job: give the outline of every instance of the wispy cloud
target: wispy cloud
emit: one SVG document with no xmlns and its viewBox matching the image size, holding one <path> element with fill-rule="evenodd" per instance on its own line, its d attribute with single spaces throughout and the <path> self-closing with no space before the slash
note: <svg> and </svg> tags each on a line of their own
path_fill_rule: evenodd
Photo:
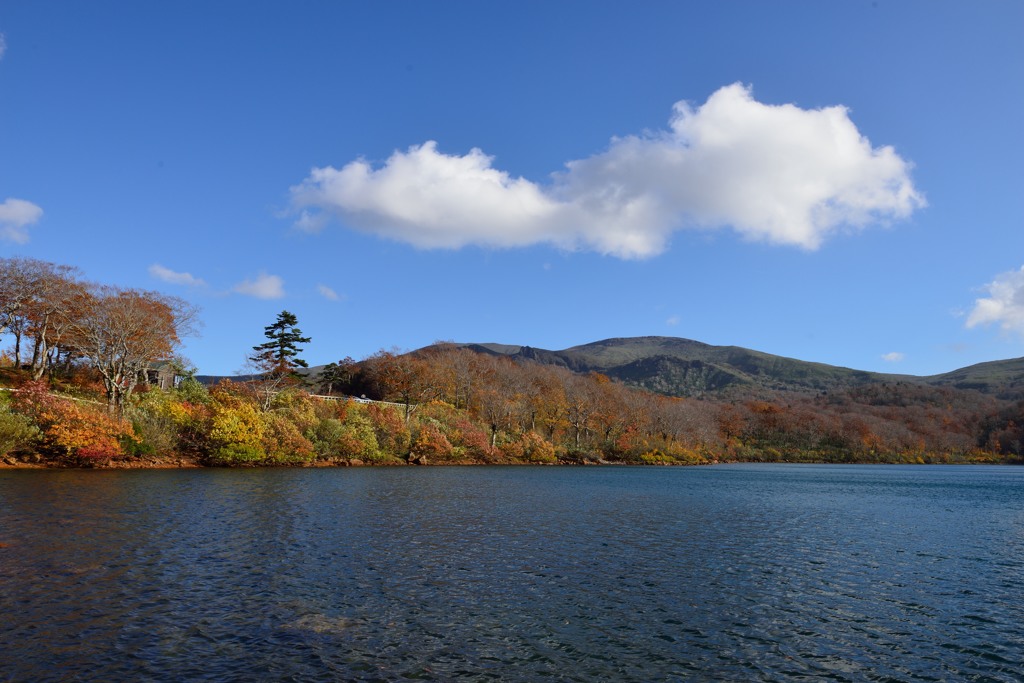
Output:
<svg viewBox="0 0 1024 683">
<path fill-rule="evenodd" d="M 1019 270 L 1006 272 L 998 275 L 989 283 L 982 288 L 989 296 L 976 299 L 973 308 L 968 315 L 965 327 L 970 328 L 983 325 L 998 324 L 1003 331 L 1024 334 L 1024 266 Z"/>
<path fill-rule="evenodd" d="M 148 271 L 151 276 L 159 280 L 172 284 L 191 286 L 206 286 L 205 280 L 196 277 L 187 272 L 177 272 L 156 263 L 149 266 Z"/>
<path fill-rule="evenodd" d="M 341 297 L 338 293 L 328 286 L 323 284 L 318 284 L 317 287 L 319 294 L 329 301 L 339 301 Z"/>
<path fill-rule="evenodd" d="M 675 230 L 729 228 L 750 239 L 816 250 L 833 233 L 908 216 L 926 203 L 909 178 L 911 166 L 890 147 L 875 147 L 857 130 L 844 106 L 805 110 L 791 104 L 771 105 L 755 101 L 749 87 L 734 83 L 715 92 L 701 107 L 677 102 L 666 131 L 613 139 L 606 150 L 583 160 L 571 161 L 544 186 L 495 168 L 492 158 L 477 148 L 462 156 L 441 153 L 433 140 L 395 153 L 378 169 L 362 158 L 342 166 L 318 168 L 291 190 L 297 228 L 309 231 L 321 230 L 331 217 L 350 227 L 423 248 L 458 248 L 468 245 L 503 248 L 545 243 L 568 249 L 587 249 L 624 258 L 647 258 L 663 252 Z"/>
<path fill-rule="evenodd" d="M 897 352 L 893 351 L 882 355 L 881 357 L 884 361 L 894 363 L 902 361 L 905 359 L 905 353 Z"/>
<path fill-rule="evenodd" d="M 23 244 L 29 241 L 28 227 L 39 221 L 43 214 L 42 209 L 33 203 L 25 200 L 8 198 L 0 206 L 0 239 L 12 241 L 19 244 Z"/>
<path fill-rule="evenodd" d="M 5 35 L 2 33 L 0 33 L 0 59 L 4 59 L 3 58 L 6 52 L 7 46 Z"/>
<path fill-rule="evenodd" d="M 262 299 L 279 299 L 285 297 L 284 282 L 281 277 L 261 271 L 254 279 L 247 279 L 233 287 L 233 291 L 237 293 Z"/>
<path fill-rule="evenodd" d="M 681 321 L 680 315 L 673 314 L 666 319 L 665 323 L 669 326 L 678 326 Z"/>
</svg>

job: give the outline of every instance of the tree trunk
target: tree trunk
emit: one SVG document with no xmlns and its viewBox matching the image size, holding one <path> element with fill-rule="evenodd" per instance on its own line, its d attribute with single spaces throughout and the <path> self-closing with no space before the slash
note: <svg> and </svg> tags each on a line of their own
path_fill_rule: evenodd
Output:
<svg viewBox="0 0 1024 683">
<path fill-rule="evenodd" d="M 47 346 L 46 334 L 44 330 L 39 336 L 34 346 L 32 363 L 33 373 L 33 379 L 37 381 L 43 377 L 47 368 L 49 350 Z"/>
</svg>

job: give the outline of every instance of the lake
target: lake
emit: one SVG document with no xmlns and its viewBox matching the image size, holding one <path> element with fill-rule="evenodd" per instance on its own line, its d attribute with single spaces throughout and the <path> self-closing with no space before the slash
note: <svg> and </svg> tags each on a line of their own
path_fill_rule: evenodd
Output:
<svg viewBox="0 0 1024 683">
<path fill-rule="evenodd" d="M 0 471 L 0 681 L 312 681 L 477 680 L 652 681 L 657 680 L 1024 681 L 1024 467 L 732 465 L 696 468 L 475 467 L 138 471 Z"/>
</svg>

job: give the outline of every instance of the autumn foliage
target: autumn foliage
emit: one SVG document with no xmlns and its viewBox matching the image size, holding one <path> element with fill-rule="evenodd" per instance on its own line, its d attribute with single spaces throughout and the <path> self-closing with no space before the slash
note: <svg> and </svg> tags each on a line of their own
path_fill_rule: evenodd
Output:
<svg viewBox="0 0 1024 683">
<path fill-rule="evenodd" d="M 181 339 L 193 326 L 195 310 L 180 300 L 157 293 L 84 283 L 74 269 L 28 259 L 0 259 L 0 331 L 14 342 L 0 357 L 0 382 L 19 391 L 0 405 L 0 458 L 31 457 L 61 464 L 181 462 L 220 466 L 429 463 L 434 464 L 697 464 L 728 461 L 855 462 L 1019 462 L 1024 460 L 1024 405 L 1019 396 L 998 396 L 967 389 L 901 382 L 875 383 L 815 394 L 757 388 L 748 396 L 677 398 L 631 387 L 601 375 L 441 343 L 414 353 L 383 350 L 358 363 L 347 358 L 306 379 L 297 373 L 296 344 L 306 343 L 287 310 L 266 331 L 270 341 L 254 348 L 272 367 L 247 379 L 205 387 L 190 378 L 168 391 L 147 383 L 153 362 L 172 360 Z M 310 396 L 314 387 L 331 395 Z"/>
<path fill-rule="evenodd" d="M 52 395 L 43 383 L 34 382 L 24 386 L 15 399 L 14 406 L 20 413 L 32 419 L 40 431 L 39 451 L 53 459 L 73 463 L 115 459 L 124 456 L 126 448 L 137 442 L 131 424 L 110 414 L 104 406 Z"/>
</svg>

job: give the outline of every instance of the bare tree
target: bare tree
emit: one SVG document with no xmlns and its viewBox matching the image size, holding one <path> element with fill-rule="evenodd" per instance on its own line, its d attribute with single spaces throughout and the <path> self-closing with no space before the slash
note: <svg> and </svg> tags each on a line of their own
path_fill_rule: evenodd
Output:
<svg viewBox="0 0 1024 683">
<path fill-rule="evenodd" d="M 0 258 L 0 333 L 7 332 L 13 333 L 15 338 L 14 351 L 14 360 L 17 368 L 21 363 L 21 340 L 28 326 L 26 306 L 31 302 L 37 287 L 41 272 L 50 264 L 33 258 Z"/>
<path fill-rule="evenodd" d="M 475 388 L 474 384 L 481 360 L 483 356 L 449 341 L 437 341 L 426 357 L 433 369 L 434 382 L 446 401 L 458 409 L 469 409 L 471 405 L 471 398 Z"/>
<path fill-rule="evenodd" d="M 565 420 L 573 430 L 573 445 L 575 450 L 579 450 L 581 446 L 581 437 L 585 436 L 589 439 L 590 434 L 598 407 L 599 399 L 596 382 L 592 377 L 572 374 L 566 377 L 565 384 Z"/>
<path fill-rule="evenodd" d="M 59 341 L 62 333 L 76 314 L 76 309 L 86 301 L 86 286 L 76 278 L 79 272 L 75 267 L 47 264 L 40 270 L 34 295 L 25 307 L 29 323 L 28 332 L 33 341 L 32 359 L 31 364 L 34 379 L 39 380 L 47 372 L 50 355 L 50 346 Z"/>
<path fill-rule="evenodd" d="M 474 408 L 481 418 L 486 421 L 490 429 L 490 446 L 495 447 L 499 431 L 511 431 L 515 422 L 525 422 L 530 411 L 526 398 L 530 391 L 529 383 L 513 362 L 506 358 L 484 357 L 480 358 L 478 367 L 479 379 L 472 395 Z"/>
<path fill-rule="evenodd" d="M 16 367 L 22 363 L 22 343 L 25 338 L 33 340 L 31 365 L 34 379 L 40 379 L 47 370 L 49 351 L 55 330 L 61 327 L 71 315 L 76 302 L 81 300 L 85 289 L 79 278 L 81 272 L 75 267 L 55 264 L 31 258 L 1 258 L 0 263 L 0 332 L 9 331 L 15 336 L 14 357 Z"/>
<path fill-rule="evenodd" d="M 363 361 L 372 380 L 387 399 L 403 404 L 406 423 L 417 405 L 440 397 L 438 389 L 430 380 L 427 371 L 428 367 L 426 362 L 410 353 L 401 353 L 397 348 L 390 351 L 381 350 Z"/>
<path fill-rule="evenodd" d="M 197 321 L 197 309 L 178 298 L 153 292 L 105 286 L 95 288 L 71 326 L 75 347 L 101 375 L 107 395 L 108 409 L 118 413 L 151 363 L 172 358 L 183 337 L 194 332 Z"/>
</svg>

